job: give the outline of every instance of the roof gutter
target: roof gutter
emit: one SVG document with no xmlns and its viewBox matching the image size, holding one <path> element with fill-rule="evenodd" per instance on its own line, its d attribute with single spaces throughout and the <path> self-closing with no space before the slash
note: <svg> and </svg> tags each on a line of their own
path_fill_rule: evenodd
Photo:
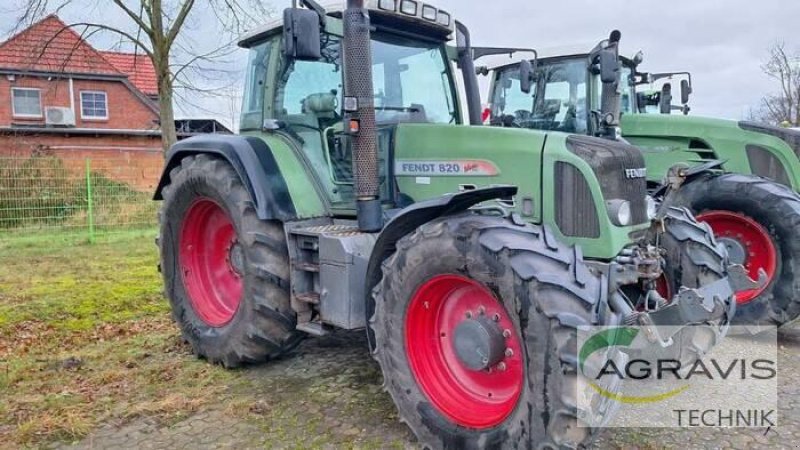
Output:
<svg viewBox="0 0 800 450">
<path fill-rule="evenodd" d="M 161 134 L 160 130 L 143 130 L 125 129 L 69 128 L 35 127 L 21 126 L 15 127 L 0 127 L 0 135 L 79 135 L 84 136 L 88 135 L 95 136 L 143 136 L 160 138 Z"/>
<path fill-rule="evenodd" d="M 75 72 L 64 72 L 21 69 L 6 68 L 0 67 L 0 74 L 8 74 L 22 76 L 34 76 L 60 78 L 70 78 L 86 80 L 116 81 L 126 79 L 128 75 L 122 74 L 117 75 L 111 74 L 81 73 Z"/>
</svg>

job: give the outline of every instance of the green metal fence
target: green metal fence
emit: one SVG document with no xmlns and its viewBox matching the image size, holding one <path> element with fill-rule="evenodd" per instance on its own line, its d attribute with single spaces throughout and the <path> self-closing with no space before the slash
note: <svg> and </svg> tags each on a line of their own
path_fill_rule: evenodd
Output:
<svg viewBox="0 0 800 450">
<path fill-rule="evenodd" d="M 18 158 L 0 157 L 0 241 L 15 240 L 47 241 L 56 238 L 77 238 L 92 242 L 110 235 L 125 232 L 156 229 L 158 204 L 152 200 L 152 193 L 160 172 L 162 161 L 157 155 L 132 155 L 128 153 L 113 157 L 81 158 L 51 155 Z"/>
</svg>

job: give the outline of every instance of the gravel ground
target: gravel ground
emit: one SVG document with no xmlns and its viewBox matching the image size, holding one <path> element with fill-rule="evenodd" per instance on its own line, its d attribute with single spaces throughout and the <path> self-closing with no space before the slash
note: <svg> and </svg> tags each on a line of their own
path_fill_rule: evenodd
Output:
<svg viewBox="0 0 800 450">
<path fill-rule="evenodd" d="M 379 367 L 370 360 L 362 333 L 340 333 L 329 337 L 307 340 L 291 355 L 282 360 L 238 372 L 239 382 L 232 389 L 252 392 L 252 402 L 233 404 L 221 403 L 168 427 L 144 418 L 120 427 L 109 424 L 102 427 L 81 442 L 53 444 L 52 448 L 159 448 L 169 449 L 182 448 L 415 448 L 415 440 L 407 428 L 399 422 L 390 398 L 382 392 Z M 781 333 L 779 353 L 780 426 L 769 431 L 762 429 L 611 429 L 601 432 L 593 444 L 597 448 L 798 448 L 800 440 L 800 327 L 794 327 Z"/>
</svg>

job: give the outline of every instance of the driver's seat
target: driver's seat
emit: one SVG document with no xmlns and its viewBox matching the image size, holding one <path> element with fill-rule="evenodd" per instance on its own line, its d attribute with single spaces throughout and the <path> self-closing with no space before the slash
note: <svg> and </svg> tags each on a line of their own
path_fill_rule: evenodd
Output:
<svg viewBox="0 0 800 450">
<path fill-rule="evenodd" d="M 302 100 L 302 127 L 296 127 L 295 131 L 304 141 L 305 152 L 310 162 L 320 174 L 328 173 L 328 162 L 325 154 L 324 131 L 329 127 L 340 121 L 337 111 L 338 107 L 338 97 L 332 93 L 314 93 Z M 326 188 L 332 191 L 334 187 L 332 181 L 323 176 Z"/>
</svg>

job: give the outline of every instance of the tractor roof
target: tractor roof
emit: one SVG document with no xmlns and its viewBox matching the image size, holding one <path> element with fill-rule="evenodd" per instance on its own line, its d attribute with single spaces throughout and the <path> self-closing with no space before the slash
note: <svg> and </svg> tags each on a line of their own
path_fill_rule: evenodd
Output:
<svg viewBox="0 0 800 450">
<path fill-rule="evenodd" d="M 420 16 L 423 8 L 434 8 L 426 3 L 419 2 L 419 9 L 420 13 L 416 16 L 408 16 L 396 12 L 377 9 L 373 2 L 369 2 L 370 15 L 375 25 L 383 25 L 426 36 L 444 41 L 452 40 L 455 20 L 446 11 L 435 9 L 437 15 L 441 13 L 447 16 L 450 24 L 446 27 L 434 22 L 427 21 Z M 247 48 L 263 38 L 280 32 L 283 27 L 283 19 L 279 18 L 268 22 L 264 25 L 244 34 L 238 42 L 239 47 Z M 323 4 L 327 17 L 335 19 L 341 19 L 345 6 L 345 2 L 342 0 Z"/>
<path fill-rule="evenodd" d="M 549 62 L 554 60 L 580 58 L 588 58 L 590 54 L 591 45 L 582 45 L 571 45 L 546 48 L 538 51 L 538 63 Z M 518 65 L 520 61 L 505 62 L 494 64 L 488 64 L 489 70 L 503 70 Z M 621 55 L 620 59 L 625 66 L 629 67 L 633 66 L 632 59 Z"/>
<path fill-rule="evenodd" d="M 537 47 L 538 61 L 553 59 L 584 57 L 588 57 L 592 45 L 574 44 L 576 45 L 569 45 L 546 48 L 540 50 Z M 519 64 L 519 60 L 508 62 L 507 60 L 503 62 L 489 65 L 487 66 L 492 70 L 500 70 L 515 66 Z"/>
</svg>

